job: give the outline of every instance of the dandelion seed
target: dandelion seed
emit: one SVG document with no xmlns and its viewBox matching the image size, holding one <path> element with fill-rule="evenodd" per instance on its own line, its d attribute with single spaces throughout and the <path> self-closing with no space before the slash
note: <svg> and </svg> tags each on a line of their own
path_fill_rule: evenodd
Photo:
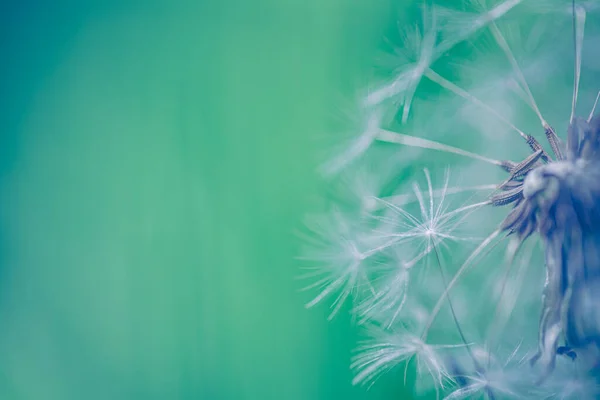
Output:
<svg viewBox="0 0 600 400">
<path fill-rule="evenodd" d="M 384 116 L 383 109 L 371 109 L 364 120 L 362 128 L 357 137 L 352 139 L 343 149 L 340 154 L 322 166 L 321 171 L 324 175 L 329 176 L 335 175 L 354 161 L 367 151 L 377 136 L 380 130 Z"/>
<path fill-rule="evenodd" d="M 436 387 L 444 387 L 449 379 L 449 375 L 440 353 L 445 350 L 463 347 L 462 345 L 431 345 L 424 342 L 418 337 L 408 332 L 402 331 L 393 333 L 389 332 L 372 331 L 373 339 L 362 344 L 357 350 L 358 354 L 354 357 L 351 368 L 357 371 L 353 384 L 371 384 L 383 374 L 388 372 L 402 363 L 414 358 L 416 363 L 416 370 L 419 375 L 427 374 L 434 382 Z"/>
<path fill-rule="evenodd" d="M 306 251 L 302 259 L 316 264 L 316 267 L 311 267 L 310 272 L 300 277 L 315 280 L 305 290 L 317 288 L 321 292 L 306 305 L 307 309 L 312 307 L 330 296 L 336 296 L 332 305 L 332 309 L 329 319 L 333 318 L 351 295 L 369 282 L 366 269 L 367 261 L 371 261 L 363 249 L 374 246 L 372 237 L 367 234 L 358 226 L 350 221 L 340 211 L 333 211 L 326 217 L 314 218 L 306 224 L 311 231 L 312 245 Z"/>
<path fill-rule="evenodd" d="M 557 152 L 556 148 L 556 134 L 543 117 L 531 91 L 523 73 L 510 47 L 494 21 L 490 25 L 490 29 L 495 39 L 499 46 L 503 51 L 510 63 L 514 72 L 517 76 L 517 78 L 521 86 L 517 89 L 517 93 L 521 93 L 518 89 L 522 89 L 527 96 L 523 96 L 525 101 L 537 115 L 543 127 L 547 133 L 547 135 L 552 135 L 550 140 L 554 151 Z"/>
<path fill-rule="evenodd" d="M 431 178 L 427 169 L 424 172 L 427 182 L 427 198 L 425 198 L 418 184 L 413 183 L 413 192 L 418 201 L 420 215 L 414 215 L 402 208 L 390 203 L 386 203 L 389 210 L 395 214 L 396 218 L 390 219 L 389 217 L 384 219 L 384 223 L 395 225 L 397 229 L 391 229 L 392 233 L 388 233 L 384 235 L 388 242 L 401 243 L 407 243 L 414 251 L 414 256 L 405 260 L 403 265 L 407 268 L 411 268 L 432 251 L 435 246 L 445 245 L 447 241 L 471 240 L 471 238 L 463 238 L 454 233 L 460 225 L 464 217 L 474 210 L 490 203 L 486 202 L 476 203 L 449 211 L 445 202 L 449 179 L 449 175 L 447 171 L 440 201 L 436 204 Z"/>
<path fill-rule="evenodd" d="M 341 172 L 333 185 L 329 184 L 327 189 L 331 190 L 331 195 L 341 207 L 343 206 L 360 214 L 360 218 L 368 218 L 383 205 L 377 200 L 384 193 L 389 182 L 394 180 L 395 176 L 389 171 L 394 171 L 398 164 L 397 160 L 391 159 L 387 159 L 382 163 L 385 171 L 380 171 L 376 168 L 368 166 L 363 166 L 355 168 L 347 168 Z"/>
<path fill-rule="evenodd" d="M 479 0 L 471 1 L 477 8 L 470 12 L 459 12 L 445 8 L 438 7 L 438 13 L 443 21 L 443 31 L 444 35 L 447 39 L 440 44 L 439 52 L 446 52 L 460 42 L 468 38 L 485 27 L 489 24 L 501 18 L 516 6 L 523 2 L 523 0 L 506 0 L 501 2 L 494 7 L 486 10 L 485 6 Z"/>
<path fill-rule="evenodd" d="M 426 198 L 417 183 L 413 184 L 413 192 L 419 206 L 420 215 L 414 215 L 401 207 L 383 200 L 378 200 L 386 205 L 390 215 L 382 217 L 376 217 L 385 228 L 381 232 L 380 240 L 385 244 L 372 250 L 381 251 L 385 248 L 394 248 L 395 254 L 394 262 L 390 265 L 391 271 L 387 271 L 377 280 L 384 282 L 375 289 L 373 296 L 358 307 L 357 312 L 364 320 L 373 319 L 385 322 L 387 327 L 391 327 L 399 316 L 406 299 L 411 269 L 418 264 L 437 247 L 447 247 L 447 242 L 470 241 L 471 237 L 462 237 L 456 232 L 466 216 L 478 208 L 489 203 L 476 203 L 449 211 L 446 202 L 446 197 L 449 181 L 448 170 L 437 203 L 429 171 L 424 170 L 427 184 Z M 403 249 L 407 249 L 412 254 L 408 257 L 403 254 Z"/>
<path fill-rule="evenodd" d="M 388 270 L 383 272 L 381 276 L 373 281 L 374 293 L 360 304 L 355 311 L 362 319 L 363 323 L 370 320 L 382 322 L 386 328 L 391 328 L 400 316 L 407 299 L 410 280 L 410 270 L 399 261 L 388 265 Z"/>
<path fill-rule="evenodd" d="M 479 160 L 488 163 L 499 166 L 503 165 L 503 161 L 496 160 L 474 153 L 470 152 L 454 147 L 421 138 L 413 136 L 385 130 L 380 130 L 376 139 L 384 142 L 401 144 L 413 147 L 417 147 L 435 150 L 460 155 L 465 157 Z"/>
<path fill-rule="evenodd" d="M 427 78 L 428 78 L 461 97 L 479 106 L 489 112 L 501 121 L 517 132 L 523 139 L 530 140 L 528 135 L 526 135 L 523 131 L 519 129 L 511 122 L 499 114 L 492 108 L 487 105 L 470 93 L 462 89 L 430 69 L 426 73 Z"/>
<path fill-rule="evenodd" d="M 402 120 L 403 124 L 407 121 L 414 95 L 425 70 L 435 58 L 434 50 L 436 45 L 437 31 L 434 12 L 428 12 L 426 8 L 423 8 L 422 30 L 417 30 L 411 33 L 406 32 L 402 52 L 397 55 L 403 58 L 416 60 L 414 62 L 404 65 L 396 71 L 396 77 L 388 84 L 375 91 L 368 95 L 365 101 L 368 106 L 378 105 L 390 98 L 397 97 L 394 103 L 403 109 Z M 404 54 L 408 50 L 411 54 Z"/>
</svg>

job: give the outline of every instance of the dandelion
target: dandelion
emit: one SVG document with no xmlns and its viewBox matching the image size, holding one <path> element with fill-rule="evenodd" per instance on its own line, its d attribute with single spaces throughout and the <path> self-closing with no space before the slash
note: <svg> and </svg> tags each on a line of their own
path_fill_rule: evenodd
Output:
<svg viewBox="0 0 600 400">
<path fill-rule="evenodd" d="M 360 103 L 370 122 L 351 146 L 334 159 L 335 168 L 361 179 L 344 193 L 360 193 L 359 201 L 347 203 L 343 213 L 336 207 L 312 223 L 312 249 L 305 253 L 312 263 L 309 290 L 318 290 L 308 307 L 333 297 L 333 317 L 349 298 L 354 303 L 348 309 L 360 326 L 368 326 L 369 339 L 359 346 L 350 366 L 355 372 L 353 383 L 370 385 L 402 366 L 405 385 L 412 366 L 417 371 L 412 385 L 421 396 L 428 392 L 448 399 L 485 398 L 597 399 L 600 394 L 600 116 L 596 112 L 600 96 L 598 71 L 588 67 L 585 59 L 586 31 L 599 24 L 597 2 L 582 0 L 471 0 L 460 10 L 427 3 L 417 27 L 404 27 L 403 42 L 394 56 L 396 64 L 391 79 L 371 92 Z M 373 143 L 397 150 L 399 163 L 370 162 L 369 170 L 376 179 L 358 175 L 347 164 L 366 160 L 374 152 Z M 415 148 L 431 152 L 433 164 L 423 170 L 424 179 L 408 179 L 414 166 L 405 155 Z M 451 162 L 459 173 L 437 173 L 438 165 Z M 454 184 L 456 175 L 467 176 L 467 185 Z M 400 115 L 395 121 L 382 115 Z"/>
</svg>

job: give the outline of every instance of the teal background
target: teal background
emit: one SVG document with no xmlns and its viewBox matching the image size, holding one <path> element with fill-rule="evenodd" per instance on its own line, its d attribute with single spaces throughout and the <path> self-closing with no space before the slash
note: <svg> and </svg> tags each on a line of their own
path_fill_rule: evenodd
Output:
<svg viewBox="0 0 600 400">
<path fill-rule="evenodd" d="M 299 244 L 294 232 L 305 212 L 319 207 L 318 194 L 323 190 L 316 169 L 323 156 L 321 143 L 328 142 L 326 123 L 338 100 L 362 85 L 383 30 L 393 26 L 398 5 L 362 0 L 288 0 L 169 2 L 108 1 L 102 2 L 4 1 L 0 6 L 0 127 L 0 399 L 370 399 L 407 398 L 400 380 L 388 379 L 368 390 L 350 385 L 349 358 L 358 338 L 345 313 L 329 324 L 327 306 L 304 310 L 311 294 L 299 292 L 297 256 Z"/>
</svg>

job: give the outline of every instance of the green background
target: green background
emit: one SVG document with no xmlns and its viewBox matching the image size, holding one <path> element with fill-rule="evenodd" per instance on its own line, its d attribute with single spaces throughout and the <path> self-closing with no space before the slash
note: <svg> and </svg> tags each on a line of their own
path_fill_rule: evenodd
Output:
<svg viewBox="0 0 600 400">
<path fill-rule="evenodd" d="M 361 0 L 250 0 L 147 3 L 132 1 L 76 2 L 2 1 L 0 12 L 0 106 L 1 141 L 0 146 L 0 399 L 377 399 L 402 398 L 401 380 L 388 379 L 370 389 L 352 387 L 349 361 L 358 336 L 345 313 L 329 324 L 327 306 L 304 310 L 311 294 L 299 292 L 296 230 L 304 213 L 319 207 L 318 195 L 323 189 L 316 170 L 323 157 L 321 144 L 328 141 L 326 123 L 338 100 L 362 85 L 383 31 L 393 25 L 399 4 Z"/>
</svg>

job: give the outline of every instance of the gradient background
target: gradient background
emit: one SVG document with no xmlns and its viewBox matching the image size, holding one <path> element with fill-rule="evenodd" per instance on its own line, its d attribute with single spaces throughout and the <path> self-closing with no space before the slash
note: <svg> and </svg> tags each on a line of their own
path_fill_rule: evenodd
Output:
<svg viewBox="0 0 600 400">
<path fill-rule="evenodd" d="M 319 206 L 316 194 L 322 191 L 316 171 L 329 112 L 337 99 L 365 76 L 383 30 L 393 27 L 398 4 L 361 0 L 249 0 L 148 3 L 127 0 L 95 2 L 3 1 L 0 6 L 0 130 L 0 399 L 386 399 L 403 397 L 400 380 L 388 379 L 370 390 L 350 385 L 349 359 L 357 338 L 347 315 L 327 324 L 327 307 L 306 311 L 303 306 L 311 295 L 298 292 L 297 242 L 294 232 L 305 212 Z"/>
</svg>

